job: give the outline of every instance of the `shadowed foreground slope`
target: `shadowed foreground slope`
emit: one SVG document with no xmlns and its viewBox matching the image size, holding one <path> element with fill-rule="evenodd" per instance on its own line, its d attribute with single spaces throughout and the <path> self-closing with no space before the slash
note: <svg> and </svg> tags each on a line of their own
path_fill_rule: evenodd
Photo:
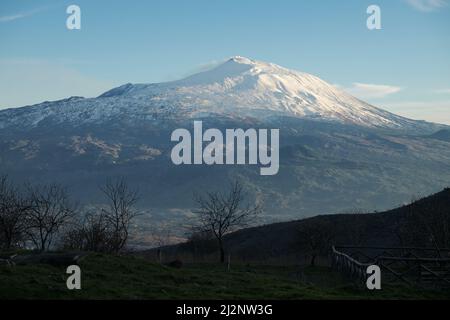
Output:
<svg viewBox="0 0 450 320">
<path fill-rule="evenodd" d="M 320 230 L 327 227 L 327 232 L 332 233 L 332 240 L 328 245 L 331 249 L 331 245 L 378 246 L 384 247 L 403 246 L 434 247 L 433 243 L 428 242 L 426 225 L 431 224 L 438 225 L 450 225 L 450 187 L 442 191 L 409 204 L 388 211 L 377 213 L 363 213 L 322 215 L 305 219 L 271 224 L 250 228 L 243 229 L 230 234 L 225 237 L 225 245 L 227 249 L 227 254 L 231 254 L 232 261 L 267 263 L 280 265 L 305 263 L 307 248 L 299 242 L 300 236 L 305 227 Z M 167 260 L 178 259 L 201 261 L 213 261 L 218 258 L 214 243 L 206 245 L 197 245 L 191 242 L 161 248 Z M 142 253 L 144 256 L 155 259 L 156 250 L 152 249 Z M 445 244 L 445 239 L 439 247 L 450 247 L 450 243 Z M 416 221 L 411 219 L 413 215 L 420 215 L 420 219 Z M 327 257 L 323 256 L 321 261 L 328 262 Z"/>
<path fill-rule="evenodd" d="M 82 289 L 70 291 L 65 286 L 66 279 L 65 268 L 59 268 L 44 264 L 9 267 L 0 265 L 0 299 L 173 299 L 325 299 L 441 299 L 450 298 L 450 292 L 427 292 L 401 287 L 383 287 L 383 291 L 375 292 L 349 284 L 338 275 L 327 268 L 314 268 L 300 269 L 296 267 L 253 266 L 247 265 L 236 266 L 229 272 L 225 271 L 223 266 L 206 264 L 202 265 L 192 265 L 177 269 L 150 263 L 144 259 L 128 256 L 114 256 L 91 254 L 81 260 L 80 265 L 82 272 Z"/>
</svg>

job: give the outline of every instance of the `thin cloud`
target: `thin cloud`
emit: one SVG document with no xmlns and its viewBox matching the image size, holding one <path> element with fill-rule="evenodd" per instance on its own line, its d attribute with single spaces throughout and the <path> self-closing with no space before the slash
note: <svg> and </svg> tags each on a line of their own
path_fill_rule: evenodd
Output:
<svg viewBox="0 0 450 320">
<path fill-rule="evenodd" d="M 208 62 L 197 66 L 185 73 L 182 77 L 187 77 L 198 73 L 207 71 L 212 69 L 218 66 L 226 61 L 227 60 L 223 60 L 217 61 L 219 60 L 214 60 L 209 62 Z"/>
<path fill-rule="evenodd" d="M 44 8 L 40 8 L 32 10 L 25 12 L 18 13 L 9 15 L 1 16 L 0 17 L 0 23 L 4 23 L 13 21 L 24 18 L 32 16 L 38 13 L 46 10 L 50 8 L 48 7 L 42 7 Z"/>
<path fill-rule="evenodd" d="M 397 86 L 385 85 L 372 84 L 358 83 L 353 83 L 351 87 L 347 88 L 344 88 L 344 90 L 357 97 L 361 99 L 383 98 L 389 95 L 394 94 L 402 90 L 402 88 Z"/>
<path fill-rule="evenodd" d="M 1 16 L 0 18 L 0 22 L 8 22 L 23 18 L 27 16 L 27 14 L 15 14 L 17 15 Z"/>
<path fill-rule="evenodd" d="M 404 1 L 415 9 L 422 12 L 430 12 L 438 10 L 447 6 L 449 5 L 448 0 L 406 0 Z"/>
<path fill-rule="evenodd" d="M 432 122 L 445 124 L 450 125 L 450 100 L 441 100 L 439 101 L 414 101 L 386 102 L 379 106 L 384 108 L 387 110 L 406 117 L 419 120 L 424 120 Z"/>
<path fill-rule="evenodd" d="M 450 94 L 450 89 L 439 89 L 434 91 L 436 92 L 434 93 L 445 94 Z"/>
</svg>

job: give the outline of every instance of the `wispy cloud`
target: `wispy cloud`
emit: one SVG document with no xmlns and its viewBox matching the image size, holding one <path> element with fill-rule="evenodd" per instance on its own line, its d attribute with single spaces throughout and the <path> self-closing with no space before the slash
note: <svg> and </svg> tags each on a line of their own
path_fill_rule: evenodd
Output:
<svg viewBox="0 0 450 320">
<path fill-rule="evenodd" d="M 226 61 L 227 60 L 215 60 L 202 64 L 198 65 L 187 72 L 186 72 L 181 76 L 182 78 L 190 76 L 198 73 L 207 71 L 212 69 L 218 66 Z"/>
<path fill-rule="evenodd" d="M 435 93 L 444 94 L 450 94 L 450 88 L 445 88 L 447 89 L 441 89 L 435 90 Z"/>
<path fill-rule="evenodd" d="M 406 4 L 407 3 L 415 9 L 422 12 L 430 12 L 438 10 L 445 7 L 449 5 L 449 0 L 405 0 Z"/>
<path fill-rule="evenodd" d="M 406 117 L 419 120 L 425 120 L 433 122 L 446 124 L 450 125 L 450 100 L 442 100 L 438 101 L 411 101 L 389 102 L 384 103 L 378 106 L 385 108 L 385 109 L 390 111 Z"/>
<path fill-rule="evenodd" d="M 0 22 L 7 22 L 12 21 L 23 18 L 27 16 L 26 14 L 14 14 L 16 15 L 0 16 Z"/>
<path fill-rule="evenodd" d="M 357 97 L 361 99 L 383 98 L 387 96 L 398 92 L 402 90 L 402 88 L 397 86 L 385 85 L 373 84 L 357 83 L 353 83 L 351 87 L 342 89 Z"/>
<path fill-rule="evenodd" d="M 46 7 L 44 8 L 40 8 L 24 12 L 21 12 L 13 14 L 8 15 L 0 16 L 0 23 L 4 23 L 9 22 L 20 19 L 32 16 L 49 8 Z"/>
</svg>

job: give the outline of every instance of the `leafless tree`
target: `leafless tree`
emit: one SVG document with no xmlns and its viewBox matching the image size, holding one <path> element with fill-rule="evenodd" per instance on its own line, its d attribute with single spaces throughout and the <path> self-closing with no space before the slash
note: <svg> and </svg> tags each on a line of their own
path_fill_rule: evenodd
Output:
<svg viewBox="0 0 450 320">
<path fill-rule="evenodd" d="M 317 257 L 328 254 L 332 241 L 334 238 L 334 229 L 333 225 L 329 222 L 325 220 L 321 219 L 308 219 L 303 221 L 299 228 L 298 232 L 299 238 L 299 247 L 304 250 L 306 254 L 310 256 L 310 265 L 315 267 Z"/>
<path fill-rule="evenodd" d="M 101 189 L 106 197 L 107 203 L 101 207 L 93 209 L 86 213 L 80 222 L 72 225 L 72 228 L 68 229 L 63 238 L 63 247 L 67 248 L 98 252 L 108 252 L 119 253 L 125 246 L 129 237 L 129 229 L 132 221 L 138 214 L 134 207 L 138 199 L 138 191 L 130 190 L 124 178 L 116 180 L 107 182 Z"/>
<path fill-rule="evenodd" d="M 198 231 L 211 232 L 217 240 L 218 246 L 220 253 L 220 262 L 225 263 L 225 252 L 223 240 L 225 235 L 235 230 L 250 225 L 262 210 L 259 205 L 250 206 L 250 204 L 243 205 L 245 197 L 241 184 L 237 181 L 232 184 L 228 193 L 214 192 L 208 192 L 203 196 L 195 194 L 194 198 L 198 208 L 194 211 L 198 216 L 200 224 Z"/>
<path fill-rule="evenodd" d="M 97 252 L 108 252 L 112 251 L 111 245 L 112 235 L 111 228 L 109 227 L 109 223 L 105 214 L 100 210 L 94 210 L 86 213 L 81 222 L 72 224 L 71 228 L 68 228 L 65 233 L 62 240 L 63 241 L 62 246 L 65 249 L 73 249 Z"/>
<path fill-rule="evenodd" d="M 172 235 L 171 228 L 167 225 L 161 225 L 156 229 L 152 230 L 151 235 L 152 233 L 152 241 L 153 243 L 156 247 L 157 254 L 157 258 L 159 263 L 162 263 L 163 259 L 163 253 L 164 247 L 170 244 L 171 243 Z"/>
<path fill-rule="evenodd" d="M 66 228 L 61 238 L 60 248 L 63 250 L 84 250 L 85 246 L 85 237 L 83 228 L 82 224 L 74 223 L 76 224 L 72 224 L 70 228 Z"/>
<path fill-rule="evenodd" d="M 7 176 L 0 176 L 0 248 L 9 249 L 14 246 L 18 246 L 19 242 L 24 241 L 23 237 L 25 228 L 25 213 L 29 207 L 24 198 L 19 191 L 9 180 Z"/>
<path fill-rule="evenodd" d="M 55 237 L 59 232 L 63 226 L 70 222 L 75 213 L 74 205 L 70 202 L 67 190 L 61 186 L 54 183 L 49 185 L 35 186 L 28 185 L 28 191 L 29 201 L 30 205 L 26 215 L 26 232 L 29 238 L 38 250 L 43 251 L 48 250 L 51 246 Z"/>
<path fill-rule="evenodd" d="M 136 203 L 139 199 L 138 190 L 131 190 L 126 183 L 125 179 L 121 178 L 116 180 L 107 182 L 101 189 L 106 197 L 107 201 L 107 205 L 102 210 L 104 217 L 108 223 L 112 235 L 110 240 L 111 250 L 116 253 L 120 252 L 125 245 L 129 237 L 129 230 L 132 220 L 139 214 L 135 208 Z"/>
<path fill-rule="evenodd" d="M 152 232 L 152 236 L 153 242 L 157 247 L 163 247 L 169 245 L 171 241 L 172 235 L 171 229 L 169 226 L 165 225 L 160 225 L 157 230 L 153 230 Z"/>
<path fill-rule="evenodd" d="M 104 212 L 99 211 L 88 213 L 85 217 L 85 221 L 82 229 L 84 238 L 84 250 L 98 252 L 106 252 L 114 250 L 112 246 L 113 235 L 111 234 L 112 230 L 109 226 L 108 219 Z"/>
</svg>

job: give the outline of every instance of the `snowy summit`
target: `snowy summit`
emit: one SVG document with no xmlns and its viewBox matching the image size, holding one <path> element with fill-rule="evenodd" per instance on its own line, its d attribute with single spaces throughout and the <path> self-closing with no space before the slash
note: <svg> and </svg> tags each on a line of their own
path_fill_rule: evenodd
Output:
<svg viewBox="0 0 450 320">
<path fill-rule="evenodd" d="M 313 75 L 284 68 L 275 64 L 258 61 L 236 55 L 208 71 L 198 73 L 181 80 L 155 84 L 127 84 L 108 91 L 96 98 L 86 99 L 77 98 L 39 104 L 28 108 L 28 112 L 20 112 L 16 109 L 10 109 L 0 113 L 0 128 L 4 128 L 18 121 L 32 126 L 49 117 L 56 122 L 97 122 L 121 116 L 133 117 L 141 119 L 154 119 L 160 116 L 178 118 L 198 118 L 218 115 L 230 117 L 248 117 L 263 118 L 275 116 L 286 116 L 338 122 L 373 127 L 400 128 L 413 125 L 417 122 L 407 119 L 375 107 L 356 98 Z"/>
</svg>

